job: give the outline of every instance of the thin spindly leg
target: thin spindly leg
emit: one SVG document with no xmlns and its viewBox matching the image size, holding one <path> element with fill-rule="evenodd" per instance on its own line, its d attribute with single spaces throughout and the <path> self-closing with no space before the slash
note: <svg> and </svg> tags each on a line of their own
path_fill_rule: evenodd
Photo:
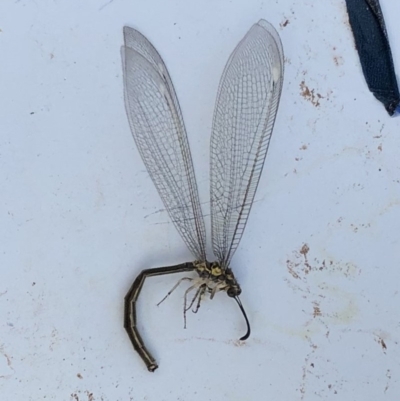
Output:
<svg viewBox="0 0 400 401">
<path fill-rule="evenodd" d="M 200 306 L 203 296 L 205 293 L 207 287 L 206 284 L 204 284 L 201 286 L 201 290 L 198 297 L 198 301 L 195 309 L 192 310 L 193 313 L 197 313 L 200 307 Z"/>
<path fill-rule="evenodd" d="M 184 316 L 184 327 L 186 330 L 186 316 L 187 306 L 187 297 L 188 293 L 192 291 L 195 287 L 196 289 L 196 285 L 193 285 L 187 289 L 184 294 L 184 306 L 183 310 Z M 196 295 L 197 297 L 197 292 Z"/>
<path fill-rule="evenodd" d="M 190 310 L 193 305 L 195 301 L 198 297 L 202 288 L 202 286 L 199 286 L 197 290 L 189 305 L 189 306 L 186 307 L 185 310 L 186 311 Z"/>
<path fill-rule="evenodd" d="M 153 372 L 158 366 L 155 360 L 145 346 L 137 328 L 136 311 L 136 303 L 144 283 L 147 277 L 169 274 L 186 272 L 195 270 L 193 263 L 184 263 L 177 265 L 143 270 L 137 277 L 133 283 L 125 298 L 124 319 L 124 326 L 126 330 L 134 348 L 138 353 L 146 365 L 149 371 Z"/>
<path fill-rule="evenodd" d="M 158 306 L 164 301 L 168 298 L 168 296 L 172 294 L 172 293 L 179 285 L 182 281 L 187 280 L 192 281 L 193 279 L 194 278 L 185 277 L 181 279 L 180 279 L 174 286 L 158 304 L 157 302 L 157 306 Z"/>
</svg>

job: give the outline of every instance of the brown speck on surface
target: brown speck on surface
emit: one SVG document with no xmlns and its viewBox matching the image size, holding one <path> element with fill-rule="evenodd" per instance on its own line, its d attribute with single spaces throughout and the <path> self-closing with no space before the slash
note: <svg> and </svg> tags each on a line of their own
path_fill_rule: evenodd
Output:
<svg viewBox="0 0 400 401">
<path fill-rule="evenodd" d="M 288 270 L 291 275 L 296 279 L 300 279 L 300 275 L 295 272 L 295 268 L 300 264 L 295 264 L 289 260 L 286 261 Z"/>
<path fill-rule="evenodd" d="M 289 20 L 287 18 L 284 22 L 280 23 L 280 25 L 283 29 L 285 27 L 289 24 Z"/>
<path fill-rule="evenodd" d="M 314 367 L 314 364 L 311 362 L 310 364 L 310 359 L 314 357 L 315 351 L 318 347 L 308 338 L 309 343 L 311 348 L 311 350 L 306 356 L 304 360 L 304 364 L 302 368 L 302 374 L 300 388 L 298 389 L 301 395 L 299 400 L 303 400 L 305 399 L 307 384 L 307 378 L 309 374 L 311 372 L 308 367 L 309 366 Z"/>
<path fill-rule="evenodd" d="M 310 249 L 308 245 L 305 243 L 300 250 L 300 255 L 301 253 L 304 257 L 304 264 L 306 268 L 304 271 L 307 275 L 312 269 L 308 261 L 307 255 Z"/>
<path fill-rule="evenodd" d="M 307 149 L 307 145 L 303 144 L 299 149 L 302 150 L 306 150 Z"/>
<path fill-rule="evenodd" d="M 314 89 L 310 90 L 303 80 L 300 84 L 301 96 L 306 100 L 310 102 L 313 106 L 318 107 L 320 106 L 320 100 L 324 97 L 318 93 L 317 92 L 316 94 Z"/>
<path fill-rule="evenodd" d="M 93 395 L 94 394 L 88 391 L 86 391 L 86 394 L 88 398 L 88 401 L 94 401 L 95 399 Z"/>
<path fill-rule="evenodd" d="M 77 377 L 80 379 L 83 379 L 83 376 L 79 373 L 77 373 Z"/>
<path fill-rule="evenodd" d="M 378 147 L 378 150 L 381 151 L 382 151 L 382 145 L 381 143 Z"/>
<path fill-rule="evenodd" d="M 319 316 L 322 316 L 321 310 L 318 304 L 316 303 L 314 303 L 313 310 L 313 317 L 315 318 Z"/>
<path fill-rule="evenodd" d="M 361 273 L 360 270 L 355 265 L 351 263 L 335 262 L 331 260 L 321 260 L 315 257 L 311 260 L 309 257 L 310 247 L 305 242 L 299 250 L 293 251 L 295 259 L 287 259 L 286 262 L 287 268 L 290 274 L 295 278 L 304 281 L 310 273 L 314 274 L 319 271 L 324 271 L 340 273 L 346 277 L 351 278 Z"/>
<path fill-rule="evenodd" d="M 380 341 L 380 343 L 382 347 L 382 349 L 386 350 L 387 348 L 385 341 L 381 338 Z"/>
<path fill-rule="evenodd" d="M 308 245 L 305 243 L 302 247 L 300 251 L 301 254 L 305 256 L 307 256 L 308 253 L 310 249 Z"/>
<path fill-rule="evenodd" d="M 0 351 L 6 359 L 7 363 L 7 366 L 11 368 L 12 368 L 12 362 L 11 358 L 8 354 L 7 355 L 1 347 L 0 350 Z"/>
<path fill-rule="evenodd" d="M 32 286 L 35 286 L 36 284 L 36 282 L 32 282 Z"/>
<path fill-rule="evenodd" d="M 343 65 L 344 63 L 343 58 L 340 56 L 335 56 L 333 57 L 334 63 L 337 67 Z"/>
<path fill-rule="evenodd" d="M 389 387 L 389 383 L 391 379 L 391 372 L 389 368 L 386 373 L 386 376 L 388 380 L 386 386 L 384 390 L 384 393 L 386 393 L 386 391 L 387 391 Z"/>
<path fill-rule="evenodd" d="M 71 399 L 72 397 L 75 401 L 79 401 L 79 398 L 77 394 L 76 393 L 72 393 L 71 395 Z"/>
</svg>

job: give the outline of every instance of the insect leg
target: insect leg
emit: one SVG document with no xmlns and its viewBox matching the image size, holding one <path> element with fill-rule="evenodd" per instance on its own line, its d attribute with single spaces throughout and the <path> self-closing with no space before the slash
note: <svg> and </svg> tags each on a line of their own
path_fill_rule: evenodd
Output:
<svg viewBox="0 0 400 401">
<path fill-rule="evenodd" d="M 187 306 L 187 296 L 189 292 L 193 290 L 193 289 L 197 287 L 196 283 L 195 285 L 193 285 L 186 290 L 184 296 L 184 306 L 183 310 L 184 314 L 184 327 L 186 330 L 186 313 L 188 309 Z M 197 297 L 198 292 L 197 291 L 195 297 Z M 192 302 L 194 302 L 193 299 Z M 189 308 L 190 310 L 190 307 Z"/>
<path fill-rule="evenodd" d="M 195 309 L 192 310 L 193 313 L 197 313 L 200 307 L 201 302 L 202 298 L 206 291 L 207 286 L 205 285 L 207 284 L 203 284 L 201 287 L 201 290 L 198 297 L 198 301 L 196 306 Z"/>
<path fill-rule="evenodd" d="M 185 310 L 186 311 L 190 310 L 193 305 L 195 301 L 198 297 L 202 288 L 202 286 L 199 286 L 197 290 L 189 305 L 189 306 L 186 307 Z"/>
<path fill-rule="evenodd" d="M 185 277 L 181 279 L 174 285 L 174 286 L 158 304 L 157 302 L 157 306 L 158 306 L 164 301 L 168 298 L 168 296 L 172 294 L 172 293 L 179 285 L 182 281 L 187 280 L 192 281 L 193 279 L 189 277 Z"/>
</svg>

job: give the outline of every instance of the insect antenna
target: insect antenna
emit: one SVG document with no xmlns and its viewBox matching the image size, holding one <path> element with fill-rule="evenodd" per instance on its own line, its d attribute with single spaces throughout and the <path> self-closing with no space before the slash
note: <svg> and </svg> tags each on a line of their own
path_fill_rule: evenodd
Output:
<svg viewBox="0 0 400 401">
<path fill-rule="evenodd" d="M 239 339 L 241 340 L 239 341 L 244 341 L 248 339 L 251 333 L 251 331 L 249 321 L 243 306 L 238 296 L 234 297 L 234 298 L 238 304 L 241 310 L 246 322 L 247 327 L 247 331 L 245 335 Z"/>
</svg>

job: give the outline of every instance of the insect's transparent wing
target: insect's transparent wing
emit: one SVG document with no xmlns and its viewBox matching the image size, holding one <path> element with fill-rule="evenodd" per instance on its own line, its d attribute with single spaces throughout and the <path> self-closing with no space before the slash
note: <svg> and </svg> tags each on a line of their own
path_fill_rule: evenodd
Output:
<svg viewBox="0 0 400 401">
<path fill-rule="evenodd" d="M 272 25 L 261 19 L 249 31 L 237 46 L 231 55 L 224 70 L 219 87 L 214 115 L 211 142 L 211 197 L 212 241 L 214 253 L 223 266 L 228 266 L 244 231 L 263 167 L 269 144 L 278 107 L 283 81 L 284 65 L 282 45 L 278 34 Z"/>
<path fill-rule="evenodd" d="M 124 73 L 125 105 L 132 133 L 139 151 L 146 167 L 174 224 L 188 247 L 198 260 L 205 260 L 205 229 L 189 146 L 181 112 L 173 85 L 163 60 L 151 43 L 139 32 L 129 27 L 124 27 L 124 38 L 125 44 L 122 49 Z"/>
</svg>

